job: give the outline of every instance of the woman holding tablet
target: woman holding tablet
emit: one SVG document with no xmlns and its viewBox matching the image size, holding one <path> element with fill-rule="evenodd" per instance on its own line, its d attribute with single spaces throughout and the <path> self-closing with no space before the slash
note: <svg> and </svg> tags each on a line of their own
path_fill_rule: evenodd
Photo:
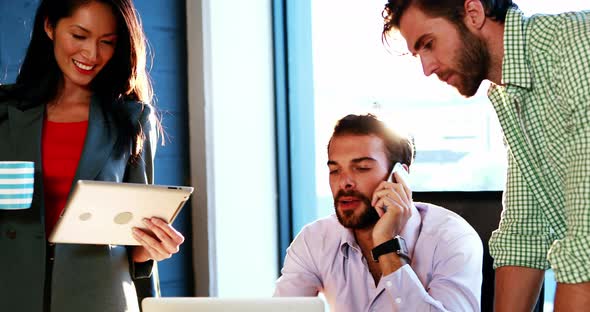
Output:
<svg viewBox="0 0 590 312">
<path fill-rule="evenodd" d="M 152 183 L 154 154 L 158 136 L 158 123 L 151 105 L 151 85 L 146 72 L 146 43 L 141 24 L 131 0 L 42 0 L 36 14 L 30 43 L 15 85 L 0 86 L 0 161 L 33 161 L 35 165 L 33 202 L 27 210 L 0 210 L 0 301 L 5 311 L 140 311 L 134 281 L 150 277 L 154 260 L 166 259 L 177 252 L 184 239 L 172 226 L 156 218 L 146 220 L 146 225 L 155 235 L 136 229 L 133 236 L 143 245 L 135 247 L 95 245 L 49 244 L 47 238 L 64 207 L 73 183 L 78 180 L 91 180 L 142 183 Z"/>
</svg>

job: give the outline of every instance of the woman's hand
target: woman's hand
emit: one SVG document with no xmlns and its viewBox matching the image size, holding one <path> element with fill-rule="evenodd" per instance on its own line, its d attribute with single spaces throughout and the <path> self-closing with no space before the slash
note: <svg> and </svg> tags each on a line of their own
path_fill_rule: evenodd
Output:
<svg viewBox="0 0 590 312">
<path fill-rule="evenodd" d="M 183 235 L 176 230 L 169 224 L 158 218 L 155 217 L 143 220 L 147 228 L 153 232 L 153 236 L 138 228 L 133 228 L 133 237 L 143 246 L 136 246 L 132 252 L 132 258 L 134 262 L 144 262 L 150 260 L 160 261 L 171 257 L 171 256 L 179 251 L 179 247 L 184 241 Z"/>
</svg>

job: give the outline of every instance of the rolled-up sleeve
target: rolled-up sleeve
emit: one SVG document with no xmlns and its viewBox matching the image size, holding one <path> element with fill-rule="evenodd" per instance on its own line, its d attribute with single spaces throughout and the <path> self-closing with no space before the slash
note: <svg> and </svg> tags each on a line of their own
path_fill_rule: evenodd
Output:
<svg viewBox="0 0 590 312">
<path fill-rule="evenodd" d="M 556 276 L 556 281 L 564 283 L 578 283 L 590 281 L 590 155 L 590 94 L 578 94 L 572 101 L 576 101 L 572 131 L 567 139 L 565 155 L 566 168 L 565 181 L 565 209 L 567 229 L 565 237 L 554 242 L 548 256 Z M 590 87 L 586 87 L 586 92 L 590 93 Z M 586 74 L 586 79 L 590 79 L 590 74 Z M 586 68 L 590 68 L 590 63 Z"/>
<path fill-rule="evenodd" d="M 494 268 L 505 266 L 520 266 L 544 270 L 548 268 L 547 252 L 552 241 L 549 224 L 532 193 L 526 183 L 519 169 L 511 152 L 509 150 L 508 161 L 508 172 L 506 188 L 503 199 L 503 209 L 500 223 L 498 229 L 493 232 L 489 242 L 490 253 L 494 260 Z"/>
<path fill-rule="evenodd" d="M 558 43 L 560 48 L 560 87 L 564 93 L 562 97 L 571 120 L 565 127 L 565 135 L 561 137 L 565 142 L 565 148 L 557 157 L 563 155 L 565 166 L 564 188 L 565 208 L 565 215 L 567 230 L 564 238 L 555 241 L 551 248 L 548 256 L 556 275 L 556 281 L 564 283 L 590 282 L 590 128 L 590 10 L 566 17 Z"/>
</svg>

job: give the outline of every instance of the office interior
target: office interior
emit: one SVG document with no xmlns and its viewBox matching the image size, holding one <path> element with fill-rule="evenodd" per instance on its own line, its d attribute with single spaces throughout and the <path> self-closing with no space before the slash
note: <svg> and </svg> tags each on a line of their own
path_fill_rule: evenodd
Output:
<svg viewBox="0 0 590 312">
<path fill-rule="evenodd" d="M 267 297 L 272 295 L 287 247 L 302 225 L 322 216 L 315 212 L 317 184 L 327 184 L 327 178 L 316 177 L 316 153 L 326 153 L 314 145 L 314 127 L 322 123 L 320 114 L 315 113 L 317 97 L 314 97 L 313 66 L 323 59 L 312 57 L 312 0 L 259 0 L 253 1 L 219 0 L 135 0 L 150 46 L 150 73 L 154 86 L 156 102 L 165 131 L 164 144 L 157 146 L 155 184 L 194 186 L 195 191 L 173 225 L 187 238 L 177 255 L 158 264 L 162 296 Z M 502 188 L 471 190 L 439 190 L 431 189 L 414 192 L 414 200 L 434 203 L 459 213 L 477 230 L 485 247 L 482 293 L 482 311 L 492 311 L 494 272 L 486 244 L 492 232 L 497 227 L 502 207 Z M 38 0 L 0 0 L 0 84 L 14 82 L 28 42 Z M 354 59 L 332 70 L 338 75 L 347 75 L 349 66 L 353 67 Z M 347 35 L 338 34 L 338 26 L 332 25 L 335 38 L 346 40 Z M 359 6 L 355 1 L 335 1 L 343 6 Z M 543 311 L 544 293 L 536 309 Z M 365 77 L 351 76 L 351 84 Z M 545 286 L 545 293 L 554 291 L 554 286 Z M 375 22 L 380 23 L 380 12 L 375 12 Z M 325 121 L 325 127 L 333 127 L 333 121 Z M 379 109 L 379 104 L 371 103 L 371 109 Z M 330 54 L 322 56 L 329 63 Z M 380 32 L 373 37 L 380 41 Z M 343 23 L 355 22 L 346 18 Z"/>
</svg>

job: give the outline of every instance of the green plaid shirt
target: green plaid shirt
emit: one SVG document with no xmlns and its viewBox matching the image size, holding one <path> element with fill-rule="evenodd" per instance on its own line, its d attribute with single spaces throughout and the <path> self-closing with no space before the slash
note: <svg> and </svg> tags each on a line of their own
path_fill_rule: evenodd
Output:
<svg viewBox="0 0 590 312">
<path fill-rule="evenodd" d="M 505 22 L 502 86 L 492 85 L 488 93 L 501 123 L 508 148 L 509 168 L 503 200 L 503 210 L 499 227 L 492 235 L 490 242 L 490 252 L 494 259 L 494 267 L 511 265 L 542 269 L 552 268 L 555 272 L 557 281 L 565 283 L 590 282 L 590 11 L 564 13 L 557 15 L 536 15 L 526 19 L 518 9 L 510 9 Z"/>
</svg>

